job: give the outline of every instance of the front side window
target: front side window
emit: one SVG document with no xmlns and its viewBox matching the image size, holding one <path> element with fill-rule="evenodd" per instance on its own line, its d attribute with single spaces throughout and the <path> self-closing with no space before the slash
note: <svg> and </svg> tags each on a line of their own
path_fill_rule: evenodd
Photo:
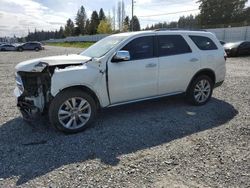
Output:
<svg viewBox="0 0 250 188">
<path fill-rule="evenodd" d="M 192 52 L 191 49 L 185 40 L 181 35 L 160 35 L 162 36 L 158 36 L 158 46 L 159 56 L 167 56 L 172 55 L 183 54 Z"/>
<path fill-rule="evenodd" d="M 208 37 L 200 36 L 189 36 L 191 39 L 196 45 L 200 50 L 214 50 L 218 49 L 214 42 L 209 38 Z"/>
<path fill-rule="evenodd" d="M 148 36 L 144 37 L 140 37 L 135 39 L 130 42 L 120 50 L 124 50 L 129 51 L 130 55 L 130 60 L 137 60 L 142 59 L 153 58 L 154 56 L 154 37 L 152 36 Z"/>
</svg>

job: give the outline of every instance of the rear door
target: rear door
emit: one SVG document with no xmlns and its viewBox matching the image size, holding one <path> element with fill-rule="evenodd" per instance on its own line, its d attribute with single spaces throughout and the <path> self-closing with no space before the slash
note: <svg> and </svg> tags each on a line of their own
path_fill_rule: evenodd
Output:
<svg viewBox="0 0 250 188">
<path fill-rule="evenodd" d="M 159 95 L 162 95 L 170 93 L 180 92 L 184 92 L 190 80 L 200 66 L 200 57 L 198 53 L 192 51 L 189 45 L 185 40 L 184 36 L 176 34 L 172 35 L 159 35 L 157 36 L 158 40 L 158 44 L 159 66 L 159 90 L 158 88 Z"/>
</svg>

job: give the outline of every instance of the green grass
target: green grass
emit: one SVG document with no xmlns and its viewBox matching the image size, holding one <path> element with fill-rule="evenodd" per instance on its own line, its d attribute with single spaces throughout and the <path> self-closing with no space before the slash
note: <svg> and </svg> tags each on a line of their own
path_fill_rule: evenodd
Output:
<svg viewBox="0 0 250 188">
<path fill-rule="evenodd" d="M 46 45 L 53 46 L 67 47 L 82 48 L 87 48 L 93 44 L 95 43 L 93 42 L 64 42 L 60 43 L 46 43 Z"/>
</svg>

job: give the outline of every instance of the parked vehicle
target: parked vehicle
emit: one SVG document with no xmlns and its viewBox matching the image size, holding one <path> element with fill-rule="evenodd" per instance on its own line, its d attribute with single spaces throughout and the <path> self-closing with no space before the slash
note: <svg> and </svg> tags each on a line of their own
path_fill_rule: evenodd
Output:
<svg viewBox="0 0 250 188">
<path fill-rule="evenodd" d="M 15 51 L 16 49 L 17 48 L 13 45 L 9 44 L 4 44 L 0 45 L 0 51 Z"/>
<path fill-rule="evenodd" d="M 17 49 L 18 51 L 29 50 L 33 50 L 37 51 L 42 50 L 44 49 L 41 44 L 40 42 L 28 42 L 23 44 L 22 44 L 18 46 L 17 45 Z"/>
<path fill-rule="evenodd" d="M 49 57 L 22 62 L 16 66 L 16 80 L 17 86 L 15 90 L 19 108 L 25 119 L 31 119 L 41 113 L 48 113 L 51 124 L 61 131 L 71 133 L 79 132 L 90 126 L 96 115 L 98 109 L 151 99 L 179 94 L 186 93 L 187 98 L 193 105 L 203 105 L 209 101 L 214 88 L 221 85 L 224 81 L 226 69 L 225 64 L 224 50 L 220 43 L 212 33 L 198 31 L 144 31 L 118 34 L 107 37 L 96 43 L 78 55 L 69 55 Z"/>
<path fill-rule="evenodd" d="M 234 42 L 225 44 L 224 47 L 225 51 L 229 57 L 232 57 L 244 55 L 250 55 L 250 41 L 242 41 L 238 42 Z"/>
</svg>

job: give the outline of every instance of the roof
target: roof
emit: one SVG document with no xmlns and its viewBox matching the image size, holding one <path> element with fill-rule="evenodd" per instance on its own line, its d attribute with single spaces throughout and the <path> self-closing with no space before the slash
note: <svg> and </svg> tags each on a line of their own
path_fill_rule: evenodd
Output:
<svg viewBox="0 0 250 188">
<path fill-rule="evenodd" d="M 116 34 L 114 35 L 119 36 L 123 36 L 127 37 L 132 36 L 143 34 L 151 34 L 153 33 L 158 34 L 198 34 L 202 35 L 207 34 L 211 34 L 211 32 L 209 32 L 202 30 L 196 30 L 198 31 L 190 30 L 150 30 L 146 31 L 140 31 L 132 32 L 128 32 Z"/>
</svg>

